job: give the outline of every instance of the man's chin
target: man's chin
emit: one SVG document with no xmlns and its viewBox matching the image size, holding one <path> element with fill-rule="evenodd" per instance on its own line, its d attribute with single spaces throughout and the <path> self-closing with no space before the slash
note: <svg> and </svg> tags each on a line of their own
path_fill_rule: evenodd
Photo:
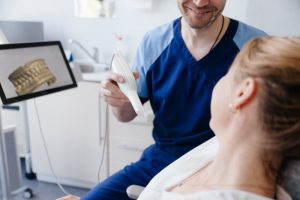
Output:
<svg viewBox="0 0 300 200">
<path fill-rule="evenodd" d="M 203 29 L 207 28 L 212 24 L 215 22 L 216 18 L 217 17 L 212 16 L 208 18 L 208 19 L 204 21 L 203 19 L 201 20 L 200 20 L 196 18 L 188 18 L 186 21 L 191 28 L 196 29 Z"/>
</svg>

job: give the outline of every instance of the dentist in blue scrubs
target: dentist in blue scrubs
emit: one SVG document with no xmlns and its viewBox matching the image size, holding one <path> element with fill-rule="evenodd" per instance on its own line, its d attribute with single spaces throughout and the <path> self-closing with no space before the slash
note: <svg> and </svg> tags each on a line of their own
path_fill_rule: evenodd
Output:
<svg viewBox="0 0 300 200">
<path fill-rule="evenodd" d="M 210 105 L 212 90 L 220 78 L 225 75 L 234 58 L 244 44 L 251 39 L 266 35 L 264 32 L 236 20 L 223 16 L 222 12 L 227 0 L 177 0 L 178 7 L 181 12 L 182 16 L 147 33 L 140 44 L 132 67 L 137 79 L 138 94 L 142 102 L 150 101 L 155 117 L 153 123 L 154 128 L 152 133 L 155 143 L 144 150 L 140 160 L 128 165 L 98 185 L 81 198 L 85 200 L 124 200 L 129 199 L 126 193 L 126 188 L 133 184 L 144 186 L 160 171 L 175 160 L 190 150 L 211 138 L 215 135 L 209 127 L 210 115 Z M 136 117 L 136 113 L 126 96 L 121 92 L 116 83 L 124 82 L 122 75 L 111 73 L 109 77 L 102 82 L 101 90 L 106 102 L 110 105 L 115 117 L 122 122 L 128 122 Z"/>
</svg>

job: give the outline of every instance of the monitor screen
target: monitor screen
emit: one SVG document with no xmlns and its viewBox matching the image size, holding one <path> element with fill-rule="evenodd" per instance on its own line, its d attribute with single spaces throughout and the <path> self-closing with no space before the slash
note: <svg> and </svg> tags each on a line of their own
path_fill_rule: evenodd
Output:
<svg viewBox="0 0 300 200">
<path fill-rule="evenodd" d="M 72 88 L 77 86 L 75 79 L 67 60 L 60 42 L 58 41 L 53 41 L 51 42 L 21 43 L 0 45 L 0 94 L 3 104 L 8 104 L 21 101 L 32 98 L 67 89 Z"/>
</svg>

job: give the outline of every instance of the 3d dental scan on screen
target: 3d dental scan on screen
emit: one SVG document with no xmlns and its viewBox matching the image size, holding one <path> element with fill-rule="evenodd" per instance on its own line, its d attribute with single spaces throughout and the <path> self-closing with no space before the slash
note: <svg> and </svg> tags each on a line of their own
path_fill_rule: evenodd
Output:
<svg viewBox="0 0 300 200">
<path fill-rule="evenodd" d="M 0 45 L 0 95 L 3 104 L 8 104 L 32 98 L 51 93 L 75 87 L 77 86 L 75 79 L 67 60 L 60 42 L 58 41 L 53 41 L 49 42 L 22 43 L 12 44 L 6 44 Z"/>
</svg>

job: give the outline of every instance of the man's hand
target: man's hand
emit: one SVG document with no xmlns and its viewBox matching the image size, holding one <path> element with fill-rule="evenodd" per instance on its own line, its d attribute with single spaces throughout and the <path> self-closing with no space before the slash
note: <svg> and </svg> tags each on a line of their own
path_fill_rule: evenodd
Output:
<svg viewBox="0 0 300 200">
<path fill-rule="evenodd" d="M 102 81 L 101 86 L 101 93 L 107 103 L 113 107 L 112 111 L 119 121 L 126 122 L 132 120 L 136 115 L 136 114 L 129 100 L 120 89 L 117 83 L 124 83 L 125 79 L 120 75 L 115 73 L 110 73 L 107 77 L 107 78 Z M 133 74 L 136 80 L 139 76 L 137 72 L 132 73 Z"/>
<path fill-rule="evenodd" d="M 105 101 L 110 105 L 114 107 L 120 107 L 124 106 L 125 103 L 129 102 L 128 98 L 125 96 L 118 86 L 117 83 L 123 83 L 126 81 L 125 80 L 121 75 L 114 73 L 110 73 L 107 77 L 107 78 L 102 81 L 101 84 L 101 93 L 104 98 Z"/>
<path fill-rule="evenodd" d="M 114 73 L 110 73 L 107 78 L 102 81 L 101 86 L 101 91 L 102 95 L 107 103 L 112 106 L 115 107 L 120 107 L 124 106 L 124 104 L 129 102 L 129 100 L 120 89 L 117 84 L 118 83 L 123 83 L 126 81 L 125 80 L 121 75 Z M 139 76 L 138 72 L 132 72 L 136 80 Z"/>
</svg>

